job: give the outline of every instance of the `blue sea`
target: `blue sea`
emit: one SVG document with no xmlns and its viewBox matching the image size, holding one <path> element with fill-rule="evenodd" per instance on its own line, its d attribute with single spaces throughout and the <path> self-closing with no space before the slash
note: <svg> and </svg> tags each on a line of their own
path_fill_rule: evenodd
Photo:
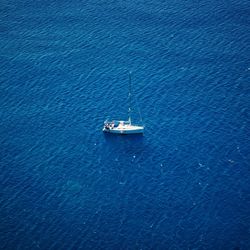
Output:
<svg viewBox="0 0 250 250">
<path fill-rule="evenodd" d="M 0 156 L 0 249 L 9 250 L 42 249 L 46 250 L 83 249 L 199 250 L 250 250 L 250 2 L 246 0 L 211 1 L 115 0 L 67 0 L 34 1 L 28 0 L 2 0 L 0 7 Z M 136 99 L 141 112 L 145 128 L 144 136 L 114 136 L 102 133 L 103 122 L 107 119 L 127 119 L 128 99 L 128 71 L 132 71 L 133 95 Z M 132 120 L 136 122 L 139 113 L 133 108 Z"/>
</svg>

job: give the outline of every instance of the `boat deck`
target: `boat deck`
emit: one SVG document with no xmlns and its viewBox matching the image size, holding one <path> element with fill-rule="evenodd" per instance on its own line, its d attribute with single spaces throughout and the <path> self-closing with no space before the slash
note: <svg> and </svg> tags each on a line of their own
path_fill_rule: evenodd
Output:
<svg viewBox="0 0 250 250">
<path fill-rule="evenodd" d="M 128 134 L 143 133 L 144 129 L 144 127 L 143 126 L 128 124 L 122 122 L 117 126 L 113 126 L 112 124 L 109 126 L 104 126 L 103 131 L 106 132 L 111 133 Z"/>
</svg>

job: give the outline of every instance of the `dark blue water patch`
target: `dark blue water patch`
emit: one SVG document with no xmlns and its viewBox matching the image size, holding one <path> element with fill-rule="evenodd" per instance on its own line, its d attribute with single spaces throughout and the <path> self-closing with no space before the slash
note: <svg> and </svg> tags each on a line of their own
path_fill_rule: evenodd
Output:
<svg viewBox="0 0 250 250">
<path fill-rule="evenodd" d="M 167 3 L 160 1 L 111 1 L 85 1 L 15 2 L 2 3 L 1 10 L 1 33 L 0 136 L 1 196 L 0 203 L 1 222 L 0 224 L 2 249 L 214 249 L 249 249 L 249 182 L 249 68 L 248 49 L 249 3 L 232 1 L 227 3 L 207 2 L 178 2 Z M 137 97 L 145 125 L 145 136 L 115 136 L 102 134 L 103 121 L 108 117 L 112 119 L 127 119 L 128 72 L 132 71 L 133 94 Z M 133 121 L 139 121 L 137 103 L 133 102 Z"/>
</svg>

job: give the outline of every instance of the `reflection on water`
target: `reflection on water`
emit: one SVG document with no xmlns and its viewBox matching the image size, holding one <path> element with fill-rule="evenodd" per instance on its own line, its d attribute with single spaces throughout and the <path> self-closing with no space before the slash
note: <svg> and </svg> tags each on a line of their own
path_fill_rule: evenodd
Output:
<svg viewBox="0 0 250 250">
<path fill-rule="evenodd" d="M 125 154 L 129 156 L 133 157 L 136 155 L 143 153 L 145 150 L 145 140 L 144 136 L 140 134 L 128 135 L 122 135 L 108 134 L 104 133 L 105 143 L 105 147 L 107 151 L 108 154 L 115 154 L 116 156 L 120 156 Z"/>
<path fill-rule="evenodd" d="M 117 146 L 121 145 L 127 147 L 131 147 L 135 148 L 136 146 L 140 147 L 143 146 L 144 142 L 144 136 L 141 134 L 122 135 L 117 134 L 104 133 L 104 137 L 107 145 L 112 146 Z"/>
</svg>

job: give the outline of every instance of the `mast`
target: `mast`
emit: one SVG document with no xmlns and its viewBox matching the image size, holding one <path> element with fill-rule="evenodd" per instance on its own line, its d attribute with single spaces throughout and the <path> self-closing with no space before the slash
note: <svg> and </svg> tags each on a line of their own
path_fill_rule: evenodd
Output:
<svg viewBox="0 0 250 250">
<path fill-rule="evenodd" d="M 131 92 L 131 70 L 129 73 L 129 92 L 128 97 L 129 101 L 128 112 L 128 119 L 130 126 L 131 124 L 131 105 L 132 101 L 131 97 L 132 99 Z"/>
</svg>

